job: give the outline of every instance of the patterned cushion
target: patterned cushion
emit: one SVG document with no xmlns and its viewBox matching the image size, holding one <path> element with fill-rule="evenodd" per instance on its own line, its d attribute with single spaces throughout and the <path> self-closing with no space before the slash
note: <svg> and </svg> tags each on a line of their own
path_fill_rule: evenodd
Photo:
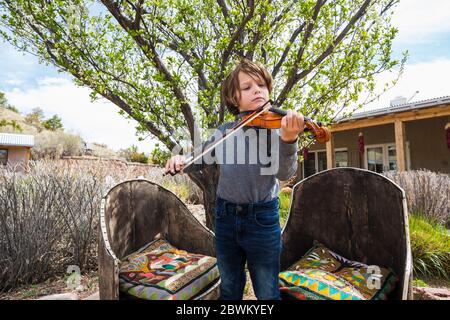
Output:
<svg viewBox="0 0 450 320">
<path fill-rule="evenodd" d="M 398 279 L 391 270 L 374 265 L 370 266 L 359 262 L 349 260 L 335 253 L 318 242 L 304 256 L 287 270 L 280 273 L 279 277 L 280 291 L 292 298 L 304 300 L 384 300 L 390 292 L 394 289 L 395 283 Z"/>
<path fill-rule="evenodd" d="M 189 253 L 183 250 L 179 250 L 163 239 L 159 239 L 152 242 L 143 248 L 125 258 L 120 267 L 119 276 L 119 285 L 120 291 L 137 298 L 149 300 L 186 300 L 191 298 L 219 278 L 219 273 L 215 258 L 198 254 Z"/>
</svg>

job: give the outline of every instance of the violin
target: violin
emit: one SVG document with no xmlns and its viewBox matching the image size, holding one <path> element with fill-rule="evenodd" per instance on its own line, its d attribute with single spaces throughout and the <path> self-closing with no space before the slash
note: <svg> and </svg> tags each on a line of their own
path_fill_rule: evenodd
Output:
<svg viewBox="0 0 450 320">
<path fill-rule="evenodd" d="M 253 126 L 262 128 L 273 129 L 281 128 L 281 120 L 287 113 L 287 111 L 277 108 L 269 106 L 271 105 L 265 106 L 273 101 L 269 100 L 260 107 L 255 110 L 241 113 L 243 117 L 232 129 L 232 131 L 225 135 L 220 139 L 208 147 L 199 155 L 195 157 L 191 156 L 186 159 L 184 164 L 183 169 L 191 165 L 198 159 L 224 141 L 238 132 L 239 129 L 245 126 Z M 304 117 L 305 125 L 304 132 L 312 132 L 311 138 L 315 139 L 317 142 L 322 143 L 329 141 L 331 137 L 331 134 L 328 128 L 322 126 L 320 122 L 316 123 L 308 117 Z M 181 171 L 176 171 L 175 173 L 169 172 L 172 176 Z M 162 174 L 166 176 L 166 173 Z"/>
<path fill-rule="evenodd" d="M 261 112 L 256 118 L 254 118 L 244 125 L 247 126 L 252 126 L 270 129 L 276 129 L 281 128 L 281 121 L 283 117 L 287 115 L 287 111 L 279 108 L 271 107 L 265 112 Z M 327 127 L 323 127 L 320 122 L 315 123 L 313 120 L 304 116 L 305 126 L 304 132 L 311 132 L 312 134 L 310 137 L 314 139 L 320 143 L 324 143 L 330 140 L 331 134 Z M 257 112 L 261 109 L 261 107 L 254 111 L 244 112 L 240 114 L 244 114 L 240 123 L 245 123 L 249 119 Z M 238 123 L 236 126 L 240 125 Z"/>
</svg>

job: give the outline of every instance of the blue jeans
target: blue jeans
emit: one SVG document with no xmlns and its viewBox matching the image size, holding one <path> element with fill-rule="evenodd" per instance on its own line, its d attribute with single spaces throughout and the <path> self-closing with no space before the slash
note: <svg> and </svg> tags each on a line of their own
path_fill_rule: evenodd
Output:
<svg viewBox="0 0 450 320">
<path fill-rule="evenodd" d="M 242 205 L 232 203 L 218 197 L 216 205 L 215 234 L 215 243 L 218 266 L 221 278 L 220 293 L 220 300 L 242 300 L 246 282 L 245 265 L 247 263 L 255 294 L 259 300 L 280 300 L 280 295 L 278 284 L 278 277 L 280 270 L 281 240 L 281 233 L 278 210 L 278 199 L 263 203 L 253 203 Z"/>
</svg>

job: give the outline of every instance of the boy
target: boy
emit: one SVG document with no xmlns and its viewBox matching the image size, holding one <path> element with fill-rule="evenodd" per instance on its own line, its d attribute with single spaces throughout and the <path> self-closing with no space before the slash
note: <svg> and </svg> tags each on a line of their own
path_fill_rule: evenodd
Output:
<svg viewBox="0 0 450 320">
<path fill-rule="evenodd" d="M 220 166 L 220 173 L 217 192 L 215 234 L 215 242 L 218 267 L 221 275 L 220 300 L 242 300 L 246 280 L 245 266 L 247 262 L 256 297 L 261 300 L 279 300 L 278 279 L 281 250 L 281 233 L 278 210 L 278 200 L 279 186 L 276 179 L 287 180 L 294 174 L 297 168 L 297 138 L 304 128 L 304 120 L 302 115 L 289 109 L 281 124 L 280 134 L 275 130 L 247 127 L 243 128 L 240 136 L 230 138 L 210 152 Z M 229 111 L 237 117 L 236 121 L 223 124 L 218 128 L 220 134 L 232 128 L 246 112 L 250 112 L 267 103 L 272 89 L 272 78 L 264 66 L 245 59 L 238 63 L 222 84 L 222 97 Z M 182 170 L 186 157 L 177 154 L 167 162 L 165 168 L 166 172 Z M 188 166 L 184 173 L 201 169 L 207 165 L 204 161 Z M 271 170 L 267 170 L 267 163 L 263 163 L 263 158 L 269 144 Z M 202 147 L 201 151 L 214 141 L 210 138 Z M 241 143 L 239 148 L 234 145 L 239 138 Z M 253 146 L 257 147 L 256 153 L 251 150 Z M 260 139 L 268 135 L 270 140 Z M 250 160 L 255 159 L 256 154 L 257 162 Z M 275 162 L 276 168 L 272 170 Z"/>
</svg>

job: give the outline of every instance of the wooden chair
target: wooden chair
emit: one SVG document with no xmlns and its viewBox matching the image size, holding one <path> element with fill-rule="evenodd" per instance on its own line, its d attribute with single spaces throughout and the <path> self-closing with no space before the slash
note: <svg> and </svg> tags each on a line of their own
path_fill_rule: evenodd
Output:
<svg viewBox="0 0 450 320">
<path fill-rule="evenodd" d="M 156 235 L 161 234 L 174 246 L 185 251 L 211 256 L 215 256 L 214 241 L 214 234 L 200 223 L 190 212 L 183 202 L 172 192 L 155 183 L 141 179 L 122 182 L 110 189 L 102 199 L 100 218 L 101 231 L 99 235 L 99 289 L 100 299 L 114 300 L 121 298 L 119 291 L 119 268 L 120 260 L 152 241 Z M 196 297 L 200 300 L 207 299 L 218 299 L 220 280 L 208 289 Z"/>
<path fill-rule="evenodd" d="M 400 300 L 412 299 L 412 263 L 409 234 L 407 205 L 404 191 L 395 183 L 382 175 L 370 171 L 354 168 L 336 168 L 318 173 L 301 181 L 294 186 L 291 198 L 291 206 L 288 219 L 282 232 L 283 244 L 283 251 L 281 261 L 281 270 L 285 270 L 303 256 L 313 245 L 313 241 L 317 240 L 333 251 L 349 259 L 372 265 L 377 265 L 391 268 L 400 279 L 393 291 L 387 299 Z"/>
</svg>

